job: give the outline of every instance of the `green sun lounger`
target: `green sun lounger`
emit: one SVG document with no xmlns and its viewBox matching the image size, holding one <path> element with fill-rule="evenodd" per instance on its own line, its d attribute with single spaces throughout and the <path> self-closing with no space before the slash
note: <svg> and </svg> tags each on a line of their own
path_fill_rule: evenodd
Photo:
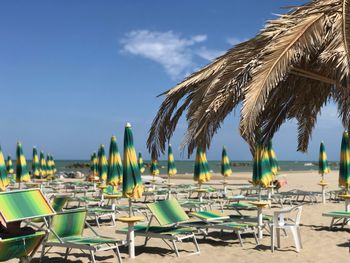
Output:
<svg viewBox="0 0 350 263">
<path fill-rule="evenodd" d="M 147 245 L 148 240 L 152 238 L 158 238 L 163 240 L 175 253 L 178 258 L 180 256 L 178 248 L 177 243 L 189 239 L 193 241 L 196 250 L 191 254 L 199 254 L 200 250 L 195 236 L 193 230 L 193 228 L 181 226 L 180 224 L 189 220 L 188 216 L 183 210 L 179 204 L 176 199 L 170 199 L 168 200 L 159 201 L 146 205 L 152 214 L 148 225 L 136 225 L 134 228 L 135 236 L 140 236 L 145 237 L 145 245 Z M 126 234 L 128 233 L 128 228 L 124 228 L 116 231 L 117 233 Z M 154 218 L 158 221 L 159 225 L 151 225 Z"/>
<path fill-rule="evenodd" d="M 330 229 L 332 229 L 336 223 L 340 222 L 338 221 L 343 221 L 341 227 L 342 229 L 350 220 L 350 212 L 341 211 L 338 211 L 334 212 L 328 212 L 321 214 L 326 217 L 330 217 L 332 218 L 330 226 Z"/>
<path fill-rule="evenodd" d="M 43 242 L 43 246 L 41 256 L 41 260 L 48 251 L 49 251 L 51 247 L 61 247 L 66 248 L 65 260 L 72 249 L 78 249 L 82 251 L 88 251 L 92 262 L 95 262 L 95 253 L 100 251 L 113 250 L 117 255 L 119 263 L 123 262 L 122 261 L 119 250 L 119 246 L 125 244 L 125 241 L 102 236 L 98 235 L 86 222 L 87 212 L 85 209 L 78 209 L 74 210 L 68 210 L 58 213 L 54 216 L 50 225 L 50 229 L 51 231 L 47 239 Z M 90 236 L 84 236 L 83 232 L 86 224 L 94 234 Z"/>
<path fill-rule="evenodd" d="M 55 212 L 39 189 L 28 189 L 24 190 L 7 192 L 0 192 L 0 216 L 3 222 L 9 224 L 31 219 L 45 218 L 53 216 Z M 0 239 L 0 261 L 5 261 L 16 258 L 19 258 L 21 262 L 30 262 L 32 258 L 48 233 L 45 231 L 38 231 L 29 234 L 17 235 L 7 238 Z"/>
</svg>

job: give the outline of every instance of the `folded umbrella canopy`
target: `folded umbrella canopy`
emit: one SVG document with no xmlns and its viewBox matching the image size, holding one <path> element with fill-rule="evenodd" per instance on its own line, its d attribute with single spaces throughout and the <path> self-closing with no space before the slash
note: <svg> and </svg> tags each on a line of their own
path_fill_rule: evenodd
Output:
<svg viewBox="0 0 350 263">
<path fill-rule="evenodd" d="M 223 147 L 222 153 L 221 166 L 221 173 L 224 177 L 224 181 L 225 180 L 227 176 L 228 177 L 233 174 L 231 167 L 230 160 L 227 154 L 226 147 Z"/>
<path fill-rule="evenodd" d="M 22 146 L 20 142 L 17 143 L 16 156 L 16 180 L 19 184 L 19 188 L 21 188 L 21 183 L 30 181 L 30 176 L 28 170 L 25 155 L 24 157 Z"/>
<path fill-rule="evenodd" d="M 105 153 L 104 145 L 100 145 L 100 147 L 98 153 L 98 172 L 99 178 L 102 183 L 105 183 L 107 179 L 108 165 Z"/>
<path fill-rule="evenodd" d="M 137 162 L 137 158 L 134 146 L 133 137 L 132 131 L 130 122 L 125 125 L 124 140 L 124 148 L 123 171 L 123 196 L 129 198 L 129 215 L 131 215 L 131 199 L 138 199 L 142 197 L 143 190 L 144 190 L 141 178 L 140 170 Z"/>
<path fill-rule="evenodd" d="M 209 167 L 205 152 L 200 148 L 202 147 L 198 147 L 197 150 L 195 162 L 194 171 L 194 180 L 197 181 L 200 186 L 201 186 L 201 184 L 210 180 L 211 178 L 211 174 L 209 170 Z"/>
<path fill-rule="evenodd" d="M 153 177 L 158 176 L 160 172 L 158 166 L 158 161 L 156 159 L 152 159 L 151 161 L 150 172 Z"/>
<path fill-rule="evenodd" d="M 343 135 L 341 145 L 341 150 L 339 168 L 339 185 L 340 187 L 344 187 L 348 189 L 350 185 L 350 154 L 349 141 L 349 137 L 348 132 L 344 132 Z"/>
<path fill-rule="evenodd" d="M 140 171 L 141 174 L 143 174 L 145 170 L 144 164 L 142 156 L 142 155 L 139 151 L 138 156 L 138 164 Z"/>
<path fill-rule="evenodd" d="M 273 177 L 277 176 L 279 170 L 280 170 L 276 156 L 275 152 L 272 146 L 272 141 L 270 140 L 268 144 L 268 149 L 267 147 L 269 159 L 272 175 L 275 176 Z"/>
<path fill-rule="evenodd" d="M 107 185 L 118 186 L 122 183 L 123 171 L 122 163 L 119 151 L 116 140 L 116 136 L 112 136 L 109 151 L 108 168 L 107 181 Z"/>
<path fill-rule="evenodd" d="M 177 169 L 175 165 L 175 162 L 173 153 L 172 149 L 171 144 L 169 144 L 168 149 L 168 163 L 167 170 L 169 181 L 171 176 L 175 176 L 177 173 Z"/>
<path fill-rule="evenodd" d="M 329 173 L 330 171 L 329 165 L 328 163 L 327 156 L 324 143 L 322 141 L 320 145 L 319 162 L 319 174 L 321 174 L 322 178 L 322 182 L 324 179 L 324 175 Z"/>
<path fill-rule="evenodd" d="M 9 185 L 9 180 L 7 171 L 5 161 L 1 147 L 0 145 L 0 191 L 5 191 L 7 186 Z"/>
<path fill-rule="evenodd" d="M 14 171 L 12 159 L 10 155 L 8 155 L 6 165 L 7 170 L 8 174 L 14 174 Z"/>
<path fill-rule="evenodd" d="M 40 177 L 40 166 L 38 154 L 36 147 L 33 147 L 32 164 L 32 176 L 35 177 Z"/>
<path fill-rule="evenodd" d="M 50 154 L 47 154 L 46 159 L 47 175 L 48 177 L 52 177 L 54 173 L 53 170 L 51 159 L 51 158 Z"/>
<path fill-rule="evenodd" d="M 254 157 L 253 168 L 253 184 L 260 187 L 266 187 L 270 185 L 272 183 L 273 179 L 273 174 L 272 174 L 268 151 L 265 146 L 260 143 L 260 141 L 256 144 Z"/>
<path fill-rule="evenodd" d="M 41 178 L 45 178 L 47 175 L 47 165 L 44 154 L 41 150 L 40 155 L 40 176 Z"/>
</svg>

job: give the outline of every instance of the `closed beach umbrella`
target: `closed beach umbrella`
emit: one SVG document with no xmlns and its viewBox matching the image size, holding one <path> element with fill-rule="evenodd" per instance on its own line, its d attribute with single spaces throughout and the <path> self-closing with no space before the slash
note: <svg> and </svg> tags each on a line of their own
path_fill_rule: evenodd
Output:
<svg viewBox="0 0 350 263">
<path fill-rule="evenodd" d="M 175 164 L 174 157 L 171 145 L 169 143 L 168 150 L 168 165 L 167 170 L 169 179 L 169 181 L 171 176 L 175 176 L 177 174 L 177 170 Z"/>
<path fill-rule="evenodd" d="M 255 149 L 254 159 L 253 166 L 253 184 L 257 186 L 266 187 L 270 185 L 273 180 L 273 176 L 271 171 L 271 167 L 269 158 L 268 151 L 260 142 L 258 142 Z"/>
<path fill-rule="evenodd" d="M 45 178 L 47 175 L 47 166 L 44 154 L 41 150 L 40 155 L 40 176 L 41 178 Z"/>
<path fill-rule="evenodd" d="M 324 179 L 324 175 L 329 173 L 330 171 L 329 165 L 328 163 L 327 156 L 324 144 L 322 141 L 320 145 L 319 162 L 319 174 L 321 174 L 322 178 L 322 182 Z"/>
<path fill-rule="evenodd" d="M 46 159 L 47 175 L 49 177 L 51 177 L 53 175 L 53 171 L 51 159 L 50 154 L 47 154 Z"/>
<path fill-rule="evenodd" d="M 139 151 L 138 156 L 138 164 L 140 171 L 141 174 L 143 174 L 145 170 L 144 164 L 142 156 L 142 155 Z"/>
<path fill-rule="evenodd" d="M 275 152 L 272 146 L 272 141 L 270 140 L 268 144 L 268 153 L 269 159 L 272 175 L 275 176 L 278 174 L 279 168 L 279 167 Z"/>
<path fill-rule="evenodd" d="M 197 181 L 200 186 L 201 186 L 201 184 L 210 180 L 211 176 L 211 174 L 209 170 L 209 166 L 207 161 L 205 152 L 200 148 L 202 147 L 198 147 L 197 150 L 195 162 L 194 171 L 194 180 Z"/>
<path fill-rule="evenodd" d="M 97 155 L 95 152 L 92 154 L 91 161 L 91 166 L 90 168 L 92 173 L 94 177 L 97 176 L 98 176 L 98 160 Z"/>
<path fill-rule="evenodd" d="M 339 167 L 339 186 L 343 186 L 344 187 L 349 188 L 350 184 L 350 157 L 349 140 L 349 136 L 347 132 L 344 132 L 343 135 L 341 145 L 341 151 Z"/>
<path fill-rule="evenodd" d="M 30 181 L 30 176 L 28 170 L 25 155 L 24 157 L 22 146 L 20 142 L 17 143 L 16 156 L 16 180 L 19 184 L 20 189 L 21 187 L 21 182 L 26 182 Z"/>
<path fill-rule="evenodd" d="M 14 174 L 14 171 L 12 159 L 10 155 L 8 155 L 6 165 L 7 170 L 8 174 Z"/>
<path fill-rule="evenodd" d="M 0 191 L 5 191 L 7 186 L 9 185 L 9 180 L 7 171 L 5 161 L 2 150 L 0 145 Z"/>
<path fill-rule="evenodd" d="M 53 156 L 51 154 L 51 163 L 54 175 L 57 171 L 56 164 Z"/>
<path fill-rule="evenodd" d="M 100 147 L 98 153 L 98 174 L 101 182 L 106 182 L 107 179 L 108 165 L 105 153 L 104 145 L 100 145 Z"/>
<path fill-rule="evenodd" d="M 32 176 L 37 177 L 41 176 L 40 175 L 40 166 L 38 154 L 37 150 L 34 146 L 33 148 L 32 163 Z"/>
<path fill-rule="evenodd" d="M 225 177 L 229 177 L 233 173 L 231 167 L 229 158 L 227 154 L 226 147 L 223 147 L 222 153 L 221 166 L 221 173 L 224 177 L 225 180 L 227 178 Z"/>
<path fill-rule="evenodd" d="M 131 128 L 131 124 L 127 123 L 125 127 L 124 138 L 124 148 L 123 171 L 123 196 L 129 198 L 129 206 L 131 206 L 131 199 L 137 199 L 142 197 L 143 190 L 143 186 L 141 178 L 140 170 L 137 162 L 137 158 L 134 146 L 133 139 L 132 129 Z M 131 212 L 129 209 L 129 214 Z"/>
<path fill-rule="evenodd" d="M 156 159 L 152 159 L 150 169 L 151 175 L 154 177 L 158 175 L 159 175 L 160 172 L 158 166 L 158 161 Z"/>
<path fill-rule="evenodd" d="M 120 155 L 115 136 L 112 136 L 109 151 L 108 167 L 107 184 L 110 185 L 115 186 L 119 186 L 122 182 L 123 170 L 122 163 Z"/>
</svg>

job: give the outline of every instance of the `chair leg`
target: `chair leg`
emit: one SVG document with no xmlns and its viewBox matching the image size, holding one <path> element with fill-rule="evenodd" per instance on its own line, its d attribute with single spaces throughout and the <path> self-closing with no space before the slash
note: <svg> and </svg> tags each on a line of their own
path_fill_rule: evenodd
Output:
<svg viewBox="0 0 350 263">
<path fill-rule="evenodd" d="M 302 250 L 302 247 L 303 249 L 301 236 L 300 227 L 297 227 L 297 231 L 299 242 L 300 247 Z"/>
<path fill-rule="evenodd" d="M 177 257 L 180 257 L 178 249 L 176 245 L 176 244 L 175 240 L 172 240 L 172 242 L 174 249 L 175 252 Z"/>
<path fill-rule="evenodd" d="M 298 235 L 296 227 L 292 227 L 291 230 L 295 244 L 296 250 L 298 252 L 300 252 L 300 241 L 298 237 Z"/>
<path fill-rule="evenodd" d="M 115 250 L 116 256 L 117 254 L 118 262 L 121 263 L 122 263 L 122 259 L 120 253 L 120 251 L 118 245 Z"/>
<path fill-rule="evenodd" d="M 281 247 L 281 243 L 280 240 L 281 242 L 280 237 L 280 229 L 278 228 L 276 228 L 277 243 L 277 247 L 280 248 Z"/>
<path fill-rule="evenodd" d="M 96 223 L 98 227 L 99 228 L 100 228 L 99 219 L 100 218 L 96 215 L 95 217 Z"/>
<path fill-rule="evenodd" d="M 274 252 L 275 244 L 275 227 L 273 226 L 270 227 L 271 231 L 270 229 L 271 244 L 271 251 Z"/>
</svg>

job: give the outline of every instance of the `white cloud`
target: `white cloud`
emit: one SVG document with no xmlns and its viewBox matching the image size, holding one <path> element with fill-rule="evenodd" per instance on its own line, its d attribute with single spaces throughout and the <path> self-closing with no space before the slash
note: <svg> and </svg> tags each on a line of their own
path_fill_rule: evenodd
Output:
<svg viewBox="0 0 350 263">
<path fill-rule="evenodd" d="M 125 34 L 125 37 L 121 41 L 123 46 L 122 51 L 129 54 L 141 56 L 156 62 L 162 65 L 167 73 L 174 79 L 181 77 L 187 72 L 191 72 L 197 66 L 194 60 L 196 56 L 209 61 L 222 52 L 210 50 L 205 47 L 199 47 L 197 46 L 207 40 L 207 35 L 197 35 L 187 38 L 184 37 L 171 31 L 163 32 L 144 30 L 136 30 Z"/>
</svg>

